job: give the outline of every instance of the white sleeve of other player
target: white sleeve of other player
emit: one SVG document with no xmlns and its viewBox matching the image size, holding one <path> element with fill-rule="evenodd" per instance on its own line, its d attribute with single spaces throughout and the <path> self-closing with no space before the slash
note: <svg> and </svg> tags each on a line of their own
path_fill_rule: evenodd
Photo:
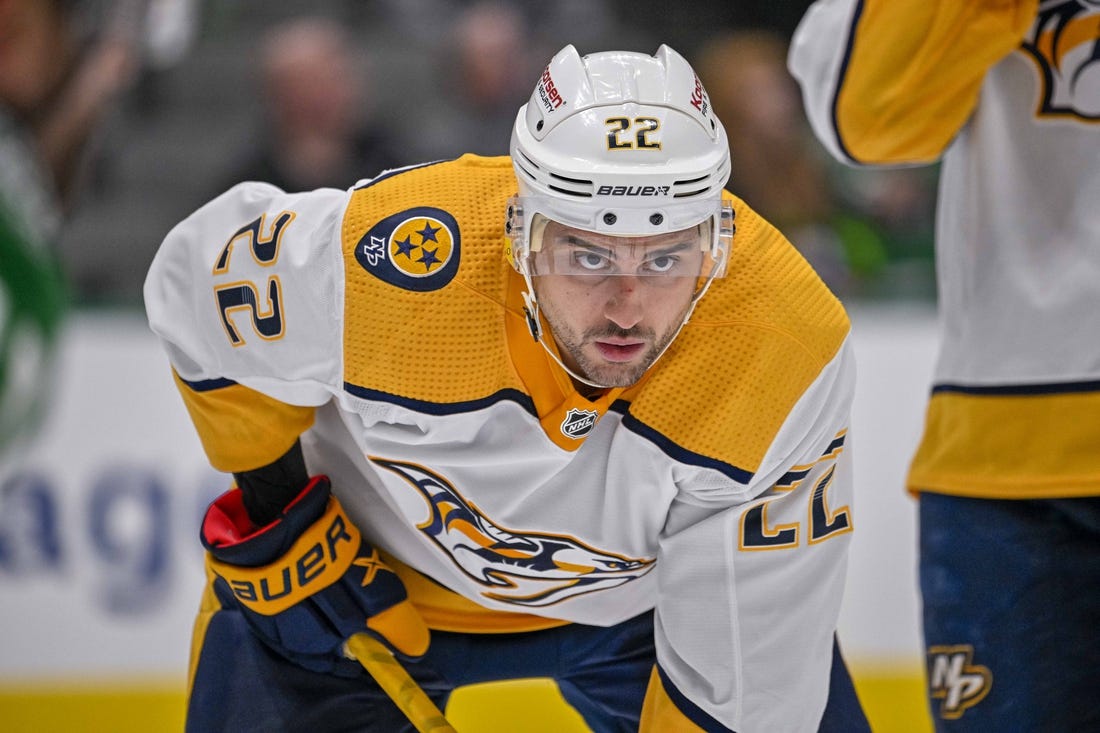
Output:
<svg viewBox="0 0 1100 733">
<path fill-rule="evenodd" d="M 848 342 L 793 408 L 756 477 L 752 500 L 726 507 L 714 506 L 714 500 L 682 495 L 673 506 L 660 545 L 657 567 L 659 593 L 656 616 L 656 640 L 659 666 L 678 693 L 730 730 L 815 732 L 827 701 L 835 631 L 845 582 L 851 533 L 853 491 L 846 439 L 854 382 L 854 360 Z"/>
<path fill-rule="evenodd" d="M 187 382 L 229 379 L 292 405 L 319 405 L 328 400 L 341 375 L 343 287 L 340 227 L 349 193 L 331 188 L 291 195 L 267 183 L 241 183 L 202 207 L 171 230 L 155 256 L 144 285 L 145 304 L 151 328 L 162 341 L 175 371 Z"/>
<path fill-rule="evenodd" d="M 856 6 L 856 0 L 819 0 L 810 7 L 800 22 L 791 40 L 788 57 L 788 70 L 800 85 L 806 114 L 816 136 L 833 157 L 850 164 L 854 162 L 842 151 L 834 119 L 834 102 L 841 75 Z"/>
</svg>

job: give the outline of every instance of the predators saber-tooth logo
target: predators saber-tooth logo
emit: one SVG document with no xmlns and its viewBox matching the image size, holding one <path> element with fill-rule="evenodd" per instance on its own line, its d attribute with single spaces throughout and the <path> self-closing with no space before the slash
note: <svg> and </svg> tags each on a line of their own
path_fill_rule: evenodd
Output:
<svg viewBox="0 0 1100 733">
<path fill-rule="evenodd" d="M 475 506 L 463 498 L 450 482 L 425 468 L 411 463 L 372 458 L 373 463 L 396 474 L 418 490 L 428 505 L 429 517 L 417 525 L 465 574 L 487 589 L 481 592 L 486 598 L 527 607 L 547 606 L 585 593 L 617 587 L 646 574 L 654 567 L 654 559 L 628 557 L 591 547 L 570 536 L 507 529 L 495 524 Z"/>
<path fill-rule="evenodd" d="M 929 683 L 932 698 L 940 699 L 939 713 L 941 718 L 951 720 L 960 718 L 966 710 L 978 704 L 990 691 L 992 684 L 992 675 L 989 669 L 983 666 L 973 664 L 973 648 L 969 645 L 954 645 L 952 646 L 933 646 L 928 649 L 929 665 Z"/>
<path fill-rule="evenodd" d="M 1022 49 L 1029 54 L 1038 67 L 1041 78 L 1041 93 L 1036 114 L 1041 117 L 1068 117 L 1100 122 L 1100 0 L 1049 0 L 1042 3 L 1035 22 L 1023 42 Z"/>
</svg>

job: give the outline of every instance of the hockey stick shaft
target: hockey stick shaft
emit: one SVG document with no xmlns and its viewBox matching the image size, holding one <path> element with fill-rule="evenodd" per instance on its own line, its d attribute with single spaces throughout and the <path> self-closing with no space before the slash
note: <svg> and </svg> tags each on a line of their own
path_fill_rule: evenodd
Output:
<svg viewBox="0 0 1100 733">
<path fill-rule="evenodd" d="M 356 633 L 346 641 L 347 649 L 371 675 L 420 733 L 457 733 L 434 703 L 381 642 L 366 633 Z"/>
</svg>

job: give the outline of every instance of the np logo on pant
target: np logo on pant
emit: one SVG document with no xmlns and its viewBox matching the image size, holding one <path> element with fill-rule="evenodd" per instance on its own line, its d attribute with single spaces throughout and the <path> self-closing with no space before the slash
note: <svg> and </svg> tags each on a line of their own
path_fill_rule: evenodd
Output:
<svg viewBox="0 0 1100 733">
<path fill-rule="evenodd" d="M 939 711 L 941 718 L 951 720 L 960 718 L 966 710 L 978 704 L 989 692 L 992 686 L 992 674 L 987 667 L 973 664 L 974 647 L 968 645 L 955 645 L 951 646 L 933 646 L 928 649 L 929 665 L 929 678 L 931 697 L 942 700 Z"/>
</svg>

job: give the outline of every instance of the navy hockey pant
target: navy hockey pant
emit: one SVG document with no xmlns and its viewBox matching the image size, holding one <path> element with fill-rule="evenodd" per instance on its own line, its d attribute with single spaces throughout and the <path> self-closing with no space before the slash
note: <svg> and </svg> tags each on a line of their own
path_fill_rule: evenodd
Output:
<svg viewBox="0 0 1100 733">
<path fill-rule="evenodd" d="M 577 710 L 594 733 L 637 731 L 643 699 L 655 658 L 652 613 L 646 613 L 618 625 L 606 628 L 574 624 L 538 632 L 501 634 L 459 634 L 434 631 L 429 652 L 421 661 L 404 666 L 442 710 L 455 687 L 490 681 L 541 677 L 554 679 L 566 701 Z M 413 728 L 386 695 L 365 672 L 350 678 L 308 672 L 275 654 L 250 632 L 239 611 L 225 609 L 215 614 L 205 633 L 189 704 L 187 724 L 188 733 L 264 733 L 299 732 L 412 733 Z M 829 704 L 820 731 L 824 733 L 870 733 L 839 651 L 835 650 Z"/>
<path fill-rule="evenodd" d="M 1023 730 L 1029 733 L 1071 733 L 1100 731 L 1100 497 L 1048 500 L 987 500 L 923 493 L 920 498 L 920 580 L 923 605 L 927 679 L 932 715 L 937 732 L 998 733 Z"/>
</svg>

